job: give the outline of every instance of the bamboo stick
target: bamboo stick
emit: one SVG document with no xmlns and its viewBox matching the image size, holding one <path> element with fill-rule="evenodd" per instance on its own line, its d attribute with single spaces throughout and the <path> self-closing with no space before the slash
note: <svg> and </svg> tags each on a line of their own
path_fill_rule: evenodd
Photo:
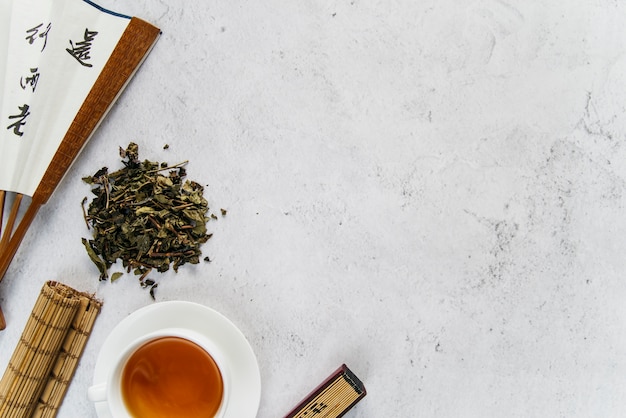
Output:
<svg viewBox="0 0 626 418">
<path fill-rule="evenodd" d="M 45 379 L 55 358 L 78 307 L 78 300 L 71 300 L 63 290 L 56 289 L 53 283 L 48 283 L 42 290 L 39 297 L 40 301 L 30 316 L 25 329 L 7 369 L 10 382 L 9 387 L 0 411 L 0 416 L 29 416 L 39 395 L 39 391 L 45 383 Z"/>
<path fill-rule="evenodd" d="M 29 411 L 33 408 L 38 397 L 45 384 L 45 380 L 53 364 L 65 336 L 78 307 L 78 303 L 68 304 L 62 303 L 57 303 L 57 300 L 53 300 L 46 312 L 46 317 L 49 318 L 49 327 L 43 326 L 40 328 L 36 346 L 31 355 L 28 364 L 23 365 L 23 372 L 28 373 L 27 384 L 23 385 L 18 392 L 17 401 L 18 405 L 24 405 Z M 68 308 L 66 309 L 60 309 L 60 305 Z"/>
<path fill-rule="evenodd" d="M 11 379 L 18 376 L 7 376 L 7 373 L 11 373 L 15 374 L 19 368 L 16 369 L 15 365 L 18 365 L 23 363 L 27 353 L 21 344 L 21 340 L 28 341 L 32 341 L 36 326 L 38 323 L 38 312 L 42 312 L 45 308 L 47 304 L 47 298 L 41 296 L 45 290 L 43 289 L 36 301 L 35 305 L 21 337 L 20 342 L 12 356 L 4 376 L 0 381 L 0 402 L 3 402 L 10 394 L 11 388 L 15 383 L 15 381 Z"/>
<path fill-rule="evenodd" d="M 100 311 L 101 303 L 86 295 L 82 295 L 79 309 L 77 314 L 67 335 L 55 364 L 50 373 L 45 387 L 33 414 L 31 418 L 53 418 L 56 414 L 68 387 L 95 321 Z"/>
<path fill-rule="evenodd" d="M 79 292 L 61 283 L 50 281 L 44 284 L 18 343 L 0 382 L 0 416 L 5 417 L 54 417 L 69 384 L 101 306 L 92 296 Z"/>
</svg>

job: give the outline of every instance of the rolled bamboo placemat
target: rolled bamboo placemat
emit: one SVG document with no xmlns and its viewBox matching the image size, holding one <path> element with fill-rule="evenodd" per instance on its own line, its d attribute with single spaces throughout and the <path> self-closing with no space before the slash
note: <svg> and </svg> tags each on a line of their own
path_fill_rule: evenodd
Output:
<svg viewBox="0 0 626 418">
<path fill-rule="evenodd" d="M 92 296 L 55 281 L 48 281 L 43 286 L 20 339 L 0 382 L 0 417 L 54 417 L 62 401 L 102 304 Z"/>
</svg>

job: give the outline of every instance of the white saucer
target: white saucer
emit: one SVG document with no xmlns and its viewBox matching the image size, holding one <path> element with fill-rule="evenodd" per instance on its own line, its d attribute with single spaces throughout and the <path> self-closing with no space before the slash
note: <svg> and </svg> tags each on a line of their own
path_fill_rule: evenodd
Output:
<svg viewBox="0 0 626 418">
<path fill-rule="evenodd" d="M 230 401 L 228 402 L 225 418 L 252 418 L 256 417 L 260 401 L 261 391 L 260 373 L 256 357 L 249 343 L 239 329 L 223 315 L 205 306 L 195 303 L 183 301 L 169 301 L 156 303 L 135 311 L 119 323 L 108 336 L 100 350 L 95 367 L 93 383 L 98 384 L 105 381 L 113 358 L 113 354 L 119 352 L 126 345 L 145 334 L 165 328 L 186 328 L 201 333 L 222 348 L 229 366 L 232 383 Z M 105 402 L 94 403 L 99 418 L 110 418 L 111 415 Z"/>
</svg>

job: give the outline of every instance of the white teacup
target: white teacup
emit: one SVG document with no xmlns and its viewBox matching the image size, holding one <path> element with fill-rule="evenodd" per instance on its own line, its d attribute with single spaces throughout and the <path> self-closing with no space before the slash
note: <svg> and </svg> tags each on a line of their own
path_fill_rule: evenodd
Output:
<svg viewBox="0 0 626 418">
<path fill-rule="evenodd" d="M 132 418 L 133 400 L 124 401 L 125 396 L 123 392 L 123 380 L 124 370 L 127 364 L 132 364 L 146 348 L 162 342 L 168 337 L 186 340 L 198 346 L 212 358 L 221 375 L 222 389 L 222 394 L 218 409 L 214 417 L 223 418 L 226 410 L 230 393 L 230 381 L 228 368 L 223 355 L 217 346 L 210 340 L 201 334 L 191 330 L 180 328 L 167 328 L 147 334 L 137 339 L 121 350 L 112 363 L 106 381 L 92 386 L 88 390 L 88 398 L 93 402 L 106 402 L 112 417 L 118 418 L 127 417 Z M 155 373 L 166 380 L 173 380 L 168 383 L 174 387 L 174 391 L 169 391 L 167 395 L 173 398 L 177 397 L 175 390 L 184 387 L 184 382 L 188 377 L 178 368 L 166 372 L 165 364 L 158 363 L 158 367 L 164 370 Z M 152 365 L 147 367 L 137 368 L 135 374 L 143 382 L 152 380 L 154 376 L 149 376 L 153 371 Z M 168 405 L 158 403 L 167 397 L 159 397 L 149 404 L 155 409 L 164 410 Z M 186 389 L 180 396 L 181 400 L 195 396 Z M 190 375 L 205 369 L 194 363 Z M 126 393 L 126 397 L 132 398 L 139 395 L 131 393 Z M 171 367 L 175 367 L 177 360 L 172 360 Z M 193 385 L 193 391 L 200 390 L 197 385 Z M 197 398 L 207 399 L 198 393 Z M 184 411 L 182 416 L 192 416 Z M 166 385 L 159 384 L 154 387 L 159 388 Z M 200 404 L 195 404 L 190 407 L 197 408 Z M 180 355 L 171 358 L 179 359 Z M 141 403 L 147 399 L 142 397 Z M 209 388 L 204 387 L 205 393 Z M 146 363 L 144 358 L 141 362 Z"/>
</svg>

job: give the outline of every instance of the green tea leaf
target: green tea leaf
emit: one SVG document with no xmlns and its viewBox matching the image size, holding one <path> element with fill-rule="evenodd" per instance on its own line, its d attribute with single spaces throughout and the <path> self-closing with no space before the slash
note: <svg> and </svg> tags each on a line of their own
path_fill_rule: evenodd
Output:
<svg viewBox="0 0 626 418">
<path fill-rule="evenodd" d="M 105 166 L 91 176 L 84 177 L 83 181 L 92 186 L 93 199 L 85 213 L 85 219 L 93 234 L 91 241 L 83 238 L 83 243 L 90 258 L 98 268 L 101 279 L 107 279 L 107 269 L 119 259 L 128 271 L 140 276 L 140 283 L 147 284 L 146 275 L 153 269 L 163 273 L 172 267 L 176 272 L 179 267 L 187 263 L 196 264 L 201 256 L 200 246 L 212 236 L 207 233 L 206 224 L 210 218 L 207 214 L 209 210 L 203 187 L 197 182 L 186 180 L 185 162 L 170 167 L 166 162 L 139 161 L 139 150 L 137 144 L 131 142 L 126 149 L 120 148 L 123 168 L 110 173 Z M 118 272 L 111 274 L 111 281 L 117 281 L 123 273 Z M 150 289 L 157 288 L 155 283 Z M 222 216 L 226 213 L 222 208 Z"/>
<path fill-rule="evenodd" d="M 82 242 L 85 247 L 88 254 L 93 263 L 95 264 L 98 269 L 100 273 L 100 279 L 106 279 L 107 273 L 106 274 L 107 268 L 106 263 L 101 259 L 93 248 L 88 240 L 82 237 Z"/>
</svg>

